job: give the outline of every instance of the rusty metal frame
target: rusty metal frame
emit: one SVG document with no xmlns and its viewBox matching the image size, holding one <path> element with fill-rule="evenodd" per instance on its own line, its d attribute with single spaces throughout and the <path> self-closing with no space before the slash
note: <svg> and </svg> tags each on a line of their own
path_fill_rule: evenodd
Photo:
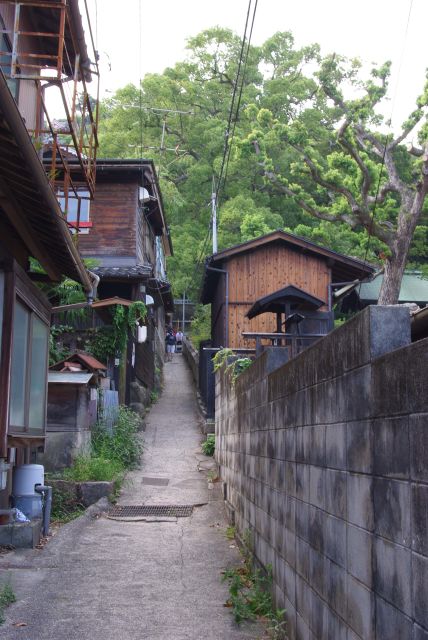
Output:
<svg viewBox="0 0 428 640">
<path fill-rule="evenodd" d="M 36 120 L 36 129 L 29 129 L 36 149 L 46 148 L 46 135 L 50 138 L 49 145 L 52 149 L 52 160 L 44 163 L 50 182 L 56 193 L 60 188 L 64 194 L 66 206 L 63 216 L 67 217 L 68 199 L 72 197 L 78 199 L 78 213 L 80 213 L 80 202 L 79 189 L 89 191 L 91 199 L 94 195 L 96 166 L 99 90 L 99 72 L 97 60 L 97 53 L 93 50 L 93 59 L 89 73 L 96 81 L 96 99 L 91 99 L 87 87 L 86 75 L 88 71 L 83 68 L 76 35 L 70 13 L 69 0 L 58 0 L 54 3 L 50 3 L 45 0 L 2 0 L 15 6 L 14 28 L 12 32 L 6 29 L 0 29 L 0 33 L 6 33 L 12 45 L 12 51 L 0 52 L 1 56 L 10 56 L 10 74 L 5 74 L 12 79 L 23 80 L 33 80 L 37 85 Z M 24 29 L 21 7 L 30 7 L 59 12 L 57 32 L 51 32 L 47 30 L 38 32 Z M 48 112 L 44 95 L 46 90 L 54 86 L 59 90 L 67 122 L 66 127 L 59 131 L 54 126 Z M 21 46 L 23 37 L 35 39 L 39 46 L 44 39 L 58 39 L 57 53 L 42 51 L 30 51 Z M 68 162 L 67 154 L 71 148 L 77 160 L 72 165 Z M 72 42 L 73 52 L 67 50 L 66 33 Z M 71 84 L 71 101 L 64 89 Z M 78 220 L 68 226 L 75 228 L 80 224 Z M 94 48 L 91 30 L 92 47 Z"/>
</svg>

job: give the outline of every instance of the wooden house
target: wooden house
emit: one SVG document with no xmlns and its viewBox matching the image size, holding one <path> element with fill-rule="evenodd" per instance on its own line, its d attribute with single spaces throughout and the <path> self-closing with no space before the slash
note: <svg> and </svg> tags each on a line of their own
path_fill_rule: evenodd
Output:
<svg viewBox="0 0 428 640">
<path fill-rule="evenodd" d="M 97 190 L 95 199 L 81 208 L 80 220 L 69 220 L 79 228 L 78 244 L 82 256 L 96 260 L 96 265 L 91 270 L 100 277 L 98 293 L 100 300 L 118 297 L 131 301 L 147 301 L 149 296 L 154 302 L 148 308 L 147 339 L 144 343 L 130 342 L 126 358 L 126 383 L 120 394 L 122 402 L 133 403 L 142 401 L 144 394 L 149 394 L 155 385 L 156 373 L 163 363 L 164 349 L 165 323 L 169 322 L 173 309 L 173 299 L 166 273 L 166 257 L 172 255 L 172 246 L 154 165 L 151 160 L 97 160 Z"/>
<path fill-rule="evenodd" d="M 339 284 L 365 278 L 373 273 L 373 267 L 363 262 L 335 252 L 292 234 L 278 230 L 258 238 L 229 248 L 212 255 L 206 262 L 201 300 L 203 304 L 211 304 L 212 347 L 226 346 L 236 349 L 253 349 L 256 340 L 244 337 L 242 333 L 275 333 L 278 329 L 277 319 L 274 313 L 263 313 L 251 319 L 246 316 L 254 304 L 268 296 L 289 287 L 297 288 L 307 300 L 317 300 L 319 313 L 331 311 L 332 290 Z"/>
<path fill-rule="evenodd" d="M 29 2 L 0 2 L 0 39 L 1 43 L 0 70 L 0 345 L 0 466 L 29 462 L 33 453 L 45 444 L 50 304 L 33 281 L 40 276 L 31 269 L 30 258 L 35 258 L 46 272 L 42 277 L 47 281 L 59 282 L 64 275 L 81 283 L 89 300 L 94 294 L 94 279 L 86 269 L 76 248 L 57 198 L 58 189 L 68 192 L 55 170 L 42 164 L 43 148 L 47 134 L 51 136 L 50 145 L 55 150 L 54 165 L 60 162 L 62 140 L 45 111 L 43 97 L 47 84 L 62 93 L 69 79 L 72 84 L 78 77 L 86 82 L 91 76 L 81 20 L 75 1 L 58 3 L 33 0 Z M 94 156 L 89 147 L 85 150 L 84 138 L 79 140 L 80 148 L 76 150 L 76 156 L 81 158 L 86 189 L 93 191 Z M 12 490 L 10 470 L 6 486 L 0 485 L 0 508 L 6 507 Z M 73 176 L 64 168 L 61 176 L 70 186 Z"/>
</svg>

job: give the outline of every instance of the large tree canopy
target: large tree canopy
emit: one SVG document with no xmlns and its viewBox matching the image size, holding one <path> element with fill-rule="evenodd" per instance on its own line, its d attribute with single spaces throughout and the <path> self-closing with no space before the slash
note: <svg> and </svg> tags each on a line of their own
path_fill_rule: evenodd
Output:
<svg viewBox="0 0 428 640">
<path fill-rule="evenodd" d="M 362 81 L 360 64 L 337 56 L 321 57 L 318 45 L 296 49 L 290 33 L 277 33 L 261 47 L 250 47 L 242 86 L 241 108 L 228 138 L 231 149 L 226 181 L 221 190 L 219 204 L 219 248 L 223 248 L 280 227 L 285 228 L 350 255 L 383 263 L 386 271 L 380 302 L 395 302 L 403 270 L 409 257 L 415 263 L 425 263 L 427 227 L 420 223 L 426 192 L 428 167 L 425 152 L 425 128 L 419 129 L 420 148 L 403 146 L 408 135 L 423 119 L 427 101 L 426 90 L 400 135 L 393 138 L 386 134 L 377 107 L 387 93 L 389 64 L 373 69 L 370 78 Z M 176 253 L 168 267 L 176 293 L 195 292 L 199 284 L 194 262 L 210 252 L 208 233 L 213 175 L 218 180 L 225 146 L 230 105 L 236 79 L 241 41 L 233 32 L 218 27 L 205 31 L 188 41 L 189 58 L 160 74 L 146 75 L 140 88 L 130 85 L 118 91 L 114 97 L 101 103 L 100 152 L 105 157 L 153 157 L 158 166 Z"/>
</svg>

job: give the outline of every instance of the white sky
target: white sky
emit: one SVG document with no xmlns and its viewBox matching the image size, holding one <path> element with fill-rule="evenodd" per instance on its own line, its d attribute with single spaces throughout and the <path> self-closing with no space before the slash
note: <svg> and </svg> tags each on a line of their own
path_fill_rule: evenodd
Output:
<svg viewBox="0 0 428 640">
<path fill-rule="evenodd" d="M 393 76 L 391 82 L 391 96 L 396 95 L 393 113 L 393 122 L 396 128 L 403 121 L 414 107 L 415 98 L 423 88 L 425 68 L 428 64 L 428 49 L 426 35 L 428 20 L 428 0 L 296 0 L 289 2 L 278 0 L 259 0 L 252 40 L 253 44 L 260 44 L 277 31 L 291 30 L 298 46 L 319 42 L 324 54 L 334 51 L 349 56 L 357 56 L 366 61 L 382 62 L 388 59 L 393 61 Z M 185 40 L 206 28 L 218 25 L 230 28 L 242 36 L 249 0 L 159 0 L 155 1 L 135 0 L 87 0 L 95 38 L 97 33 L 102 76 L 101 95 L 106 95 L 105 90 L 113 91 L 130 82 L 138 84 L 140 69 L 139 57 L 140 41 L 140 12 L 142 27 L 142 74 L 160 72 L 185 57 Z M 412 7 L 406 41 L 406 26 L 410 7 Z M 397 77 L 401 59 L 402 63 L 397 83 Z"/>
</svg>

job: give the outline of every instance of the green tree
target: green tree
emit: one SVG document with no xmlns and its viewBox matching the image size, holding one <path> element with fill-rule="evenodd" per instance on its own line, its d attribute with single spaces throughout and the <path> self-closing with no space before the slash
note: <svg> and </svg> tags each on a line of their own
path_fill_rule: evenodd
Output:
<svg viewBox="0 0 428 640">
<path fill-rule="evenodd" d="M 422 214 L 428 187 L 427 125 L 420 128 L 419 139 L 424 149 L 411 147 L 406 151 L 402 144 L 413 130 L 425 118 L 428 99 L 428 84 L 417 101 L 417 107 L 403 126 L 402 132 L 393 139 L 378 132 L 382 119 L 376 109 L 387 93 L 390 65 L 373 68 L 369 79 L 361 80 L 359 62 L 334 55 L 322 60 L 315 75 L 317 86 L 317 110 L 311 104 L 291 122 L 284 122 L 265 109 L 258 111 L 256 125 L 245 141 L 254 151 L 266 180 L 280 192 L 291 198 L 310 215 L 322 221 L 347 224 L 351 229 L 371 235 L 383 246 L 384 279 L 379 298 L 379 304 L 392 304 L 397 302 L 403 273 L 406 265 L 414 233 Z M 274 161 L 280 149 L 286 154 L 292 152 L 289 161 L 280 165 Z M 345 90 L 351 88 L 358 97 L 351 99 L 345 98 Z"/>
</svg>

